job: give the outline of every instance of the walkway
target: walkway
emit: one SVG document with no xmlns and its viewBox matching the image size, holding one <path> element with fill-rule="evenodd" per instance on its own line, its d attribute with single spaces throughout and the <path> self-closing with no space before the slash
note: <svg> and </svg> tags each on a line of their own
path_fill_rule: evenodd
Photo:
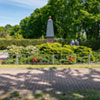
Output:
<svg viewBox="0 0 100 100">
<path fill-rule="evenodd" d="M 0 96 L 2 96 L 13 91 L 20 91 L 21 94 L 25 96 L 34 96 L 34 94 L 39 92 L 48 93 L 53 93 L 57 95 L 58 95 L 65 92 L 72 91 L 88 89 L 100 89 L 100 69 L 0 69 Z"/>
</svg>

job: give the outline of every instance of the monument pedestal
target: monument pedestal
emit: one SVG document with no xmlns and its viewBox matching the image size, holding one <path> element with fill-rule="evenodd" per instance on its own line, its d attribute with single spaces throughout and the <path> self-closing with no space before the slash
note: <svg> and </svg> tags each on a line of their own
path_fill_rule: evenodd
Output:
<svg viewBox="0 0 100 100">
<path fill-rule="evenodd" d="M 47 40 L 47 43 L 54 43 L 54 38 L 47 38 L 46 42 Z"/>
</svg>

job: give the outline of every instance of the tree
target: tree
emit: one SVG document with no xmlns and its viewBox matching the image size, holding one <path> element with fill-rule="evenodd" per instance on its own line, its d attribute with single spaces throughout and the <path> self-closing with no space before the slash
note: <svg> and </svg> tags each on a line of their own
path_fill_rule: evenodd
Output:
<svg viewBox="0 0 100 100">
<path fill-rule="evenodd" d="M 46 31 L 48 16 L 52 16 L 52 18 L 54 22 L 54 28 L 55 36 L 56 38 L 73 39 L 75 38 L 80 39 L 81 37 L 81 40 L 84 36 L 83 34 L 85 33 L 88 40 L 95 39 L 95 40 L 100 38 L 100 2 L 99 0 L 49 0 L 47 5 L 39 9 L 38 8 L 34 10 L 34 11 L 30 16 L 25 18 L 21 20 L 20 25 L 16 25 L 12 27 L 9 25 L 8 24 L 5 28 L 8 30 L 12 29 L 11 30 L 11 32 L 10 32 L 12 36 L 15 34 L 20 34 L 25 38 L 38 38 L 45 37 L 46 35 Z"/>
<path fill-rule="evenodd" d="M 16 26 L 13 26 L 10 32 L 10 35 L 13 36 L 16 34 L 14 33 L 20 34 L 21 30 L 21 29 L 19 25 L 14 25 Z"/>
<path fill-rule="evenodd" d="M 0 38 L 4 38 L 8 36 L 8 34 L 5 28 L 4 27 L 0 27 Z"/>
<path fill-rule="evenodd" d="M 100 1 L 98 0 L 87 0 L 83 5 L 83 9 L 81 9 L 81 14 L 82 20 L 81 18 L 82 22 L 82 26 L 84 27 L 82 27 L 85 32 L 86 32 L 87 38 L 88 39 L 96 39 L 97 40 L 99 38 L 100 32 L 99 33 L 100 27 Z"/>
</svg>

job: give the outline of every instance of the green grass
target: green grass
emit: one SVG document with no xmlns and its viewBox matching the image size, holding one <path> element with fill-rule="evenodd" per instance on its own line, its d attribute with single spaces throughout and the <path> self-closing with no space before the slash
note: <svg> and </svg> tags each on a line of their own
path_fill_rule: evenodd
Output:
<svg viewBox="0 0 100 100">
<path fill-rule="evenodd" d="M 80 65 L 74 64 L 76 65 L 0 65 L 0 69 L 4 69 L 9 68 L 7 69 L 12 68 L 10 69 L 15 68 L 100 68 L 100 64 L 98 65 L 91 65 L 93 64 L 89 65 L 88 64 L 86 65 L 87 64 Z"/>
<path fill-rule="evenodd" d="M 74 92 L 64 93 L 64 96 L 63 94 L 61 98 L 59 99 L 61 100 L 66 100 L 66 98 L 69 100 L 100 100 L 100 90 L 83 90 L 85 91 L 80 91 Z"/>
<path fill-rule="evenodd" d="M 15 95 L 13 92 L 13 96 L 11 93 L 12 96 L 7 97 L 1 100 L 100 100 L 100 90 L 82 90 L 84 91 L 71 92 L 59 94 L 61 95 L 58 97 L 53 96 L 50 94 L 43 93 L 39 93 L 34 96 L 34 99 L 30 99 L 26 98 L 28 99 L 22 98 L 21 99 L 21 95 L 19 95 L 15 96 L 16 92 L 15 91 Z"/>
</svg>

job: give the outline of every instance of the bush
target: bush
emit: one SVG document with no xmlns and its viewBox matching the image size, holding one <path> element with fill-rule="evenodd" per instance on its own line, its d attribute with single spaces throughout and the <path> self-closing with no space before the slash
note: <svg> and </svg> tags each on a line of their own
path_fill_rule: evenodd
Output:
<svg viewBox="0 0 100 100">
<path fill-rule="evenodd" d="M 93 53 L 92 49 L 84 46 L 81 46 L 77 47 L 77 49 L 74 49 L 74 52 L 77 54 L 81 54 L 84 55 L 82 54 L 86 55 L 91 54 L 89 55 L 93 54 Z"/>
<path fill-rule="evenodd" d="M 55 62 L 55 64 L 66 63 L 66 64 L 69 63 L 74 63 L 78 62 L 83 63 L 88 63 L 88 56 L 91 55 L 90 58 L 92 59 L 89 59 L 93 62 L 94 60 L 95 62 L 96 54 L 94 56 L 94 54 L 91 48 L 90 48 L 83 46 L 75 46 L 65 45 L 63 46 L 59 43 L 45 43 L 43 44 L 35 46 L 37 47 L 31 46 L 23 47 L 21 46 L 17 47 L 19 46 L 15 46 L 13 45 L 8 47 L 7 50 L 8 48 L 8 53 L 14 57 L 12 57 L 10 56 L 11 59 L 15 59 L 16 53 L 19 55 L 19 60 L 20 64 L 22 62 L 30 63 L 28 62 L 32 63 L 32 60 L 34 56 L 37 56 L 38 58 L 38 62 L 51 63 L 52 61 L 52 54 L 54 54 Z M 71 55 L 73 59 L 73 61 L 70 61 L 69 59 Z M 99 59 L 99 56 L 98 57 Z"/>
<path fill-rule="evenodd" d="M 8 46 L 7 48 L 8 52 L 10 55 L 14 55 L 18 54 L 19 55 L 32 55 L 37 54 L 39 50 L 37 50 L 39 49 L 33 46 L 26 46 L 28 47 L 19 46 L 11 45 L 13 46 Z"/>
<path fill-rule="evenodd" d="M 91 55 L 90 57 L 91 59 L 89 60 L 94 61 L 95 61 L 95 55 L 94 57 L 92 49 L 85 46 L 76 46 L 64 45 L 64 47 L 69 48 L 72 50 L 73 50 L 73 51 L 77 56 L 77 62 L 85 63 L 88 62 L 88 56 Z"/>
<path fill-rule="evenodd" d="M 12 58 L 3 60 L 2 61 L 1 63 L 4 64 L 16 64 L 16 59 L 15 58 Z"/>
<path fill-rule="evenodd" d="M 65 55 L 65 57 L 61 57 L 65 59 L 61 59 L 60 62 L 63 64 L 71 64 L 76 63 L 77 59 L 76 58 L 76 54 L 72 54 L 74 55 Z M 74 58 L 72 59 L 74 60 L 70 61 L 70 57 Z"/>
<path fill-rule="evenodd" d="M 31 57 L 29 54 L 29 56 L 25 58 L 26 57 L 22 57 L 20 61 L 27 64 L 50 64 L 52 60 L 50 59 L 52 59 L 51 56 L 52 55 L 39 54 L 40 55 L 36 54 L 38 55 L 31 55 Z M 37 60 L 37 62 L 35 63 L 33 63 L 33 60 L 34 56 L 36 56 Z"/>
<path fill-rule="evenodd" d="M 62 46 L 60 43 L 52 43 L 54 44 L 50 43 L 47 43 L 37 46 L 38 49 L 39 47 L 40 53 L 45 54 L 54 54 L 52 53 L 57 54 L 73 54 L 74 53 L 71 49 L 63 47 Z"/>
<path fill-rule="evenodd" d="M 65 48 L 68 48 L 71 49 L 74 53 L 77 48 L 78 50 L 78 46 L 74 46 L 68 45 L 64 45 Z"/>
<path fill-rule="evenodd" d="M 82 62 L 83 63 L 88 62 L 88 58 L 90 54 L 90 59 L 92 62 L 95 61 L 95 57 L 94 57 L 92 49 L 84 46 L 80 46 L 76 49 L 75 50 L 74 52 L 78 55 L 77 60 L 78 58 L 78 62 Z"/>
<path fill-rule="evenodd" d="M 97 50 L 100 49 L 100 40 L 88 40 L 80 43 L 81 45 L 89 47 L 93 49 L 93 50 Z"/>
<path fill-rule="evenodd" d="M 9 40 L 5 39 L 0 39 L 0 50 L 3 50 L 8 48 L 6 47 L 13 45 L 20 46 L 24 46 L 25 47 L 31 45 L 35 46 L 38 45 L 42 44 L 46 42 L 46 40 L 38 39 L 7 39 Z"/>
<path fill-rule="evenodd" d="M 70 63 L 69 58 L 70 55 L 71 57 L 71 54 L 74 59 L 73 63 L 79 62 L 83 63 L 87 63 L 88 61 L 88 55 L 91 55 L 90 59 L 91 61 L 95 61 L 95 55 L 94 57 L 92 49 L 84 46 L 75 46 L 65 45 L 63 46 L 59 43 L 49 44 L 51 43 L 47 43 L 37 46 L 39 48 L 40 52 L 40 53 L 47 54 L 53 54 L 54 53 L 55 54 L 55 58 L 60 60 L 60 62 L 69 63 Z M 62 56 L 63 55 L 65 56 Z"/>
<path fill-rule="evenodd" d="M 61 43 L 63 45 L 67 44 L 68 46 L 72 40 L 70 39 L 55 39 L 55 42 Z"/>
<path fill-rule="evenodd" d="M 56 64 L 59 64 L 64 62 L 65 63 L 71 63 L 69 61 L 69 57 L 68 59 L 69 55 L 73 55 L 76 56 L 74 53 L 74 51 L 72 49 L 64 47 L 59 43 L 52 43 L 54 44 L 48 43 L 47 43 L 37 46 L 39 48 L 40 52 L 40 54 L 47 54 L 45 55 L 50 54 L 52 55 L 53 53 L 55 55 L 55 59 L 54 59 Z M 74 59 L 73 63 L 77 62 L 76 61 L 76 59 Z M 64 59 L 63 60 L 63 58 L 64 58 Z"/>
<path fill-rule="evenodd" d="M 36 56 L 39 52 L 38 48 L 37 48 L 33 46 L 26 46 L 28 47 L 18 46 L 13 45 L 8 47 L 7 46 L 7 50 L 9 55 L 9 59 L 2 61 L 3 64 L 11 64 L 16 63 L 16 54 L 18 54 L 18 60 L 19 64 L 22 64 L 23 62 L 26 63 L 31 63 L 34 56 L 35 54 Z"/>
<path fill-rule="evenodd" d="M 0 39 L 0 50 L 4 50 L 5 49 L 9 46 L 13 45 L 22 46 L 27 47 L 25 46 L 32 45 L 34 46 L 39 45 L 47 42 L 46 41 L 45 39 Z M 93 50 L 97 50 L 100 49 L 100 44 L 99 46 L 100 40 L 86 40 L 88 41 L 83 41 L 81 42 L 80 40 L 80 45 L 86 46 L 92 48 Z M 69 39 L 70 40 L 66 39 L 68 40 L 60 39 L 55 39 L 55 42 L 58 42 L 62 44 L 63 45 L 67 44 L 68 46 L 70 44 L 71 40 Z"/>
<path fill-rule="evenodd" d="M 82 46 L 86 46 L 93 49 L 93 50 L 97 50 L 100 49 L 100 44 L 99 46 L 100 42 L 100 38 L 99 40 L 79 40 L 80 45 Z M 58 42 L 62 44 L 63 45 L 67 44 L 68 46 L 72 40 L 70 39 L 55 39 L 55 42 Z"/>
<path fill-rule="evenodd" d="M 96 62 L 100 62 L 100 49 L 96 52 L 94 52 L 94 57 L 95 55 Z"/>
</svg>

